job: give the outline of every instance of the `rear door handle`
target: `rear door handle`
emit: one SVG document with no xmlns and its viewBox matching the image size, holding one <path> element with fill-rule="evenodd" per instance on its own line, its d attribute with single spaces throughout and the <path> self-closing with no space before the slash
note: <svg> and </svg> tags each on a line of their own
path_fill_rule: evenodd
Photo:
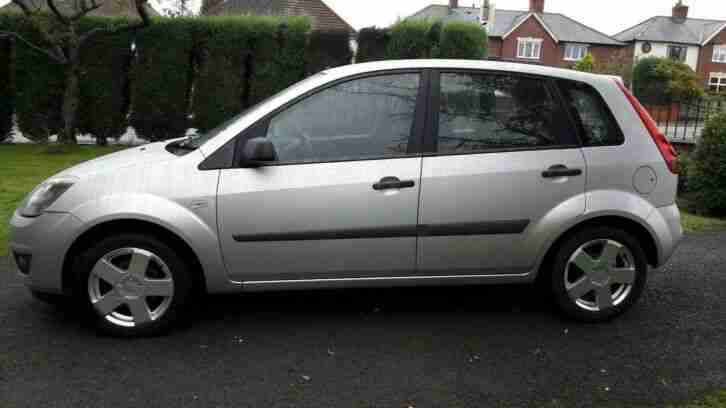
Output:
<svg viewBox="0 0 726 408">
<path fill-rule="evenodd" d="M 415 182 L 412 180 L 406 180 L 402 181 L 396 177 L 384 177 L 378 182 L 373 185 L 373 189 L 378 191 L 383 190 L 394 189 L 411 188 L 415 186 Z"/>
<path fill-rule="evenodd" d="M 582 170 L 577 168 L 573 168 L 571 169 L 564 165 L 554 165 L 547 170 L 541 173 L 543 178 L 549 178 L 570 177 L 579 176 L 582 174 Z"/>
</svg>

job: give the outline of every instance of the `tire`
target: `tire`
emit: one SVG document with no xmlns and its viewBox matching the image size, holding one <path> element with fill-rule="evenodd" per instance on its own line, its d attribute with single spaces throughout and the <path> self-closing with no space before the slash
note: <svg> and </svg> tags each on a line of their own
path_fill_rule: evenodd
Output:
<svg viewBox="0 0 726 408">
<path fill-rule="evenodd" d="M 564 241 L 556 253 L 550 275 L 551 287 L 555 302 L 561 311 L 570 318 L 583 322 L 594 323 L 608 321 L 624 313 L 634 305 L 642 294 L 646 283 L 648 267 L 645 253 L 637 239 L 627 232 L 620 229 L 605 227 L 597 227 L 578 231 Z"/>
<path fill-rule="evenodd" d="M 106 238 L 81 253 L 74 265 L 78 277 L 74 289 L 74 297 L 83 313 L 101 332 L 118 337 L 140 337 L 164 334 L 176 327 L 188 317 L 196 294 L 193 287 L 193 281 L 188 265 L 176 250 L 153 236 L 134 233 L 126 233 Z"/>
</svg>

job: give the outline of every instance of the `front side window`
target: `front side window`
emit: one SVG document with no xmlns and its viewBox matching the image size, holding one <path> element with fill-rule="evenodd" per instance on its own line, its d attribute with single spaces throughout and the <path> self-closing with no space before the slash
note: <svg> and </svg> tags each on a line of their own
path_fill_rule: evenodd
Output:
<svg viewBox="0 0 726 408">
<path fill-rule="evenodd" d="M 499 149 L 511 149 L 544 148 L 569 144 L 562 141 L 562 137 L 568 134 L 567 123 L 560 111 L 559 106 L 549 91 L 546 81 L 539 79 L 506 74 L 441 73 L 440 85 L 440 103 L 438 117 L 438 141 L 437 152 L 443 154 L 458 154 L 482 152 Z"/>
<path fill-rule="evenodd" d="M 567 104 L 580 129 L 582 141 L 585 146 L 608 146 L 619 145 L 624 142 L 623 135 L 611 112 L 597 91 L 588 85 L 582 83 L 566 81 L 559 81 Z"/>
<path fill-rule="evenodd" d="M 578 61 L 582 59 L 587 55 L 588 51 L 588 46 L 580 44 L 567 44 L 565 48 L 565 60 L 572 61 Z"/>
<path fill-rule="evenodd" d="M 685 62 L 687 53 L 687 47 L 678 45 L 669 45 L 667 50 L 668 56 L 671 59 L 678 62 Z"/>
<path fill-rule="evenodd" d="M 713 57 L 713 62 L 720 63 L 726 63 L 726 45 L 717 45 L 719 46 L 714 46 Z"/>
<path fill-rule="evenodd" d="M 709 83 L 709 87 L 711 91 L 716 92 L 726 92 L 726 73 L 711 73 Z"/>
<path fill-rule="evenodd" d="M 518 46 L 517 57 L 525 59 L 540 59 L 541 55 L 542 44 L 543 40 L 535 38 L 518 38 Z"/>
<path fill-rule="evenodd" d="M 355 160 L 404 156 L 408 154 L 409 141 L 413 126 L 420 79 L 420 74 L 407 73 L 361 78 L 333 86 L 306 98 L 273 117 L 270 121 L 266 136 L 274 144 L 280 162 L 317 162 Z"/>
</svg>

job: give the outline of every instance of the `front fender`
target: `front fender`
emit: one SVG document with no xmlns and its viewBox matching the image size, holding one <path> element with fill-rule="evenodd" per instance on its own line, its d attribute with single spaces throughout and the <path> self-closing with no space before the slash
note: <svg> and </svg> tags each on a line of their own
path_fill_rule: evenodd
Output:
<svg viewBox="0 0 726 408">
<path fill-rule="evenodd" d="M 126 193 L 109 194 L 84 203 L 73 210 L 72 214 L 80 220 L 83 226 L 71 242 L 73 242 L 85 232 L 96 226 L 106 222 L 118 220 L 136 220 L 152 223 L 171 231 L 184 241 L 193 249 L 203 268 L 207 287 L 210 292 L 232 292 L 240 290 L 240 285 L 229 280 L 223 260 L 216 230 L 214 198 L 208 199 L 206 205 L 193 210 L 175 201 L 147 193 Z"/>
</svg>

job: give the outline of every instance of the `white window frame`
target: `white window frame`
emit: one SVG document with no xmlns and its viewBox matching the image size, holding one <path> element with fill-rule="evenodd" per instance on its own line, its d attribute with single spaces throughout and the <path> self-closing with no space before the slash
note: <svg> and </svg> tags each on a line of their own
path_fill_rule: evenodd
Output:
<svg viewBox="0 0 726 408">
<path fill-rule="evenodd" d="M 534 38 L 528 37 L 526 38 L 518 38 L 517 45 L 517 58 L 522 59 L 539 60 L 541 59 L 542 51 L 543 39 L 539 38 Z"/>
<path fill-rule="evenodd" d="M 712 62 L 717 63 L 726 63 L 726 45 L 715 45 L 713 48 L 713 53 Z"/>
<path fill-rule="evenodd" d="M 726 93 L 726 72 L 711 72 L 708 85 L 710 91 L 712 87 L 716 87 L 715 91 L 719 93 L 723 92 Z"/>
<path fill-rule="evenodd" d="M 565 45 L 564 61 L 578 61 L 584 58 L 588 55 L 589 49 L 589 45 L 585 44 L 575 43 L 569 43 Z"/>
</svg>

